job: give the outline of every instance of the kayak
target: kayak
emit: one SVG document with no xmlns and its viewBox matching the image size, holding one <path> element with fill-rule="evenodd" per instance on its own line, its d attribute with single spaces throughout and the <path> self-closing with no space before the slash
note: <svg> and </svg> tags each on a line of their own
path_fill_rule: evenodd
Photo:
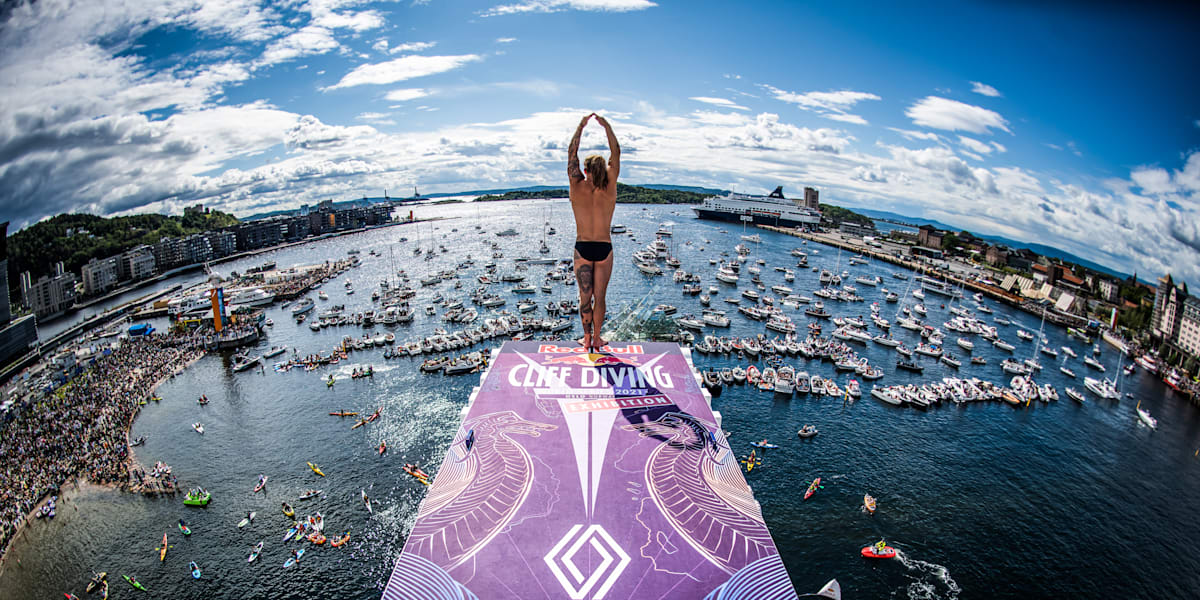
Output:
<svg viewBox="0 0 1200 600">
<path fill-rule="evenodd" d="M 263 543 L 261 540 L 252 550 L 249 555 L 247 562 L 253 562 L 260 554 L 263 547 Z"/>
<path fill-rule="evenodd" d="M 364 504 L 369 513 L 373 513 L 370 501 L 368 497 L 365 493 L 365 490 L 360 490 L 361 497 Z"/>
<path fill-rule="evenodd" d="M 779 448 L 779 445 L 767 443 L 765 440 L 760 442 L 753 442 L 750 444 L 758 448 L 771 449 L 775 449 Z"/>
<path fill-rule="evenodd" d="M 249 515 L 241 520 L 238 524 L 238 528 L 242 528 L 251 523 L 256 516 L 256 512 L 252 511 Z"/>
<path fill-rule="evenodd" d="M 191 573 L 194 579 L 201 579 L 201 571 L 197 564 L 193 561 L 189 563 L 189 568 L 191 569 Z"/>
<path fill-rule="evenodd" d="M 330 412 L 329 415 L 332 416 L 346 417 L 347 416 L 357 416 L 359 412 L 338 411 L 340 412 Z"/>
<path fill-rule="evenodd" d="M 299 525 L 295 524 L 286 532 L 284 537 L 283 537 L 282 541 L 286 542 L 286 541 L 294 536 L 300 529 Z"/>
<path fill-rule="evenodd" d="M 69 600 L 78 600 L 80 599 L 76 596 L 72 594 L 68 593 L 64 593 L 65 597 Z"/>
<path fill-rule="evenodd" d="M 87 585 L 86 592 L 91 593 L 96 589 L 96 587 L 101 585 L 106 582 L 107 572 L 94 573 L 94 576 Z"/>
<path fill-rule="evenodd" d="M 291 557 L 287 559 L 284 564 L 284 568 L 289 568 L 298 562 L 298 559 L 305 553 L 305 549 L 299 549 L 295 557 Z"/>
<path fill-rule="evenodd" d="M 179 529 L 185 536 L 191 534 L 191 530 L 181 518 L 178 524 Z"/>
<path fill-rule="evenodd" d="M 325 475 L 318 466 L 311 462 L 307 462 L 308 466 L 310 467 L 313 472 L 320 476 L 324 477 Z"/>
<path fill-rule="evenodd" d="M 804 496 L 804 500 L 806 500 L 813 495 L 820 485 L 821 478 L 817 477 L 810 485 L 806 491 Z"/>
<path fill-rule="evenodd" d="M 325 543 L 327 539 L 323 534 L 317 533 L 313 533 L 307 537 L 308 541 L 316 545 L 320 545 Z"/>
<path fill-rule="evenodd" d="M 367 422 L 372 422 L 378 419 L 380 415 L 381 410 L 381 406 L 369 417 L 367 418 Z"/>
<path fill-rule="evenodd" d="M 282 511 L 285 516 L 294 517 L 294 511 L 291 506 L 289 506 L 286 502 L 282 502 Z"/>
<path fill-rule="evenodd" d="M 198 422 L 193 424 L 192 423 L 192 428 L 198 433 L 203 435 L 204 433 L 204 428 L 202 424 Z"/>
<path fill-rule="evenodd" d="M 350 535 L 348 532 L 340 538 L 333 539 L 330 543 L 332 547 L 339 547 L 345 544 L 350 539 Z"/>
<path fill-rule="evenodd" d="M 165 561 L 165 556 L 167 552 L 168 546 L 167 534 L 164 532 L 162 543 L 160 550 L 160 562 Z"/>
<path fill-rule="evenodd" d="M 882 551 L 877 551 L 874 545 L 861 548 L 861 556 L 865 558 L 877 558 L 881 559 L 888 558 L 892 558 L 896 556 L 896 549 L 886 545 Z"/>
<path fill-rule="evenodd" d="M 406 464 L 403 468 L 404 471 L 412 476 L 425 485 L 429 486 L 428 476 L 420 469 L 409 464 Z"/>
<path fill-rule="evenodd" d="M 321 490 L 311 490 L 306 492 L 300 496 L 300 500 L 306 500 L 319 495 L 321 492 Z"/>
<path fill-rule="evenodd" d="M 387 449 L 386 441 L 382 442 L 381 443 L 379 447 L 378 450 L 379 455 L 382 455 Z"/>
<path fill-rule="evenodd" d="M 368 421 L 360 418 L 360 420 L 355 423 L 351 428 L 352 430 L 362 426 L 369 422 Z"/>
<path fill-rule="evenodd" d="M 138 589 L 144 591 L 148 591 L 142 584 L 132 577 L 127 575 L 121 576 L 134 587 Z"/>
<path fill-rule="evenodd" d="M 259 483 L 255 486 L 254 491 L 256 493 L 262 490 L 265 486 L 270 476 L 261 476 Z"/>
<path fill-rule="evenodd" d="M 865 508 L 872 514 L 874 514 L 876 507 L 876 501 L 873 497 L 865 493 L 863 501 Z"/>
</svg>

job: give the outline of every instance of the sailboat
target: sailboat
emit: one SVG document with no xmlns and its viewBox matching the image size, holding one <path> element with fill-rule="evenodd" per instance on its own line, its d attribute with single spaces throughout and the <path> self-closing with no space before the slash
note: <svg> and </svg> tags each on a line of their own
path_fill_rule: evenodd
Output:
<svg viewBox="0 0 1200 600">
<path fill-rule="evenodd" d="M 543 254 L 547 254 L 551 252 L 546 240 L 547 232 L 547 228 L 550 222 L 547 218 L 543 227 L 543 236 L 540 248 L 539 249 L 539 253 Z"/>
<path fill-rule="evenodd" d="M 1157 425 L 1156 419 L 1151 416 L 1148 411 L 1140 408 L 1140 400 L 1135 410 L 1136 411 L 1139 419 L 1152 429 L 1156 429 Z"/>
</svg>

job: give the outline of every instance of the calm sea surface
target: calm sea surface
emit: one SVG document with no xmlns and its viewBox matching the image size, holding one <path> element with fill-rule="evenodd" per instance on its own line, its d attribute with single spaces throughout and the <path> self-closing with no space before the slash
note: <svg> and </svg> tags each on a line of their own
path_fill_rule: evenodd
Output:
<svg viewBox="0 0 1200 600">
<path fill-rule="evenodd" d="M 1141 370 L 1122 384 L 1137 399 L 1069 401 L 1018 409 L 995 403 L 940 407 L 923 412 L 886 406 L 868 397 L 847 406 L 831 398 L 782 400 L 744 387 L 728 389 L 714 402 L 735 447 L 765 438 L 780 444 L 748 478 L 798 591 L 814 591 L 829 578 L 839 578 L 846 598 L 1182 598 L 1200 595 L 1200 521 L 1193 512 L 1199 489 L 1200 412 Z M 136 596 L 118 575 L 135 574 L 157 598 L 378 598 L 426 490 L 401 471 L 404 462 L 439 465 L 476 377 L 422 376 L 414 359 L 383 360 L 381 349 L 353 354 L 349 362 L 315 371 L 232 373 L 229 356 L 210 355 L 159 389 L 164 401 L 146 407 L 132 429 L 148 441 L 135 451 L 143 464 L 169 463 L 183 486 L 202 485 L 215 494 L 208 509 L 184 507 L 181 497 L 153 499 L 90 487 L 72 496 L 52 522 L 36 522 L 16 545 L 0 580 L 0 598 L 41 599 L 82 592 L 92 569 L 109 571 L 113 598 Z M 417 207 L 417 217 L 454 217 L 431 224 L 398 226 L 304 245 L 220 266 L 227 273 L 273 259 L 283 266 L 321 262 L 358 248 L 365 264 L 324 287 L 332 303 L 363 311 L 379 282 L 403 268 L 413 277 L 451 267 L 471 253 L 478 265 L 462 277 L 467 291 L 490 254 L 484 243 L 499 239 L 505 248 L 502 270 L 537 248 L 546 219 L 559 231 L 547 238 L 555 257 L 569 257 L 573 226 L 566 201 Z M 708 285 L 715 282 L 708 259 L 733 250 L 741 230 L 728 224 L 694 220 L 686 207 L 619 205 L 615 218 L 637 236 L 617 236 L 614 281 L 608 292 L 612 312 L 647 295 L 699 314 L 700 306 L 667 277 L 647 278 L 631 267 L 630 253 L 650 241 L 660 222 L 673 222 L 676 255 Z M 288 526 L 279 502 L 290 501 L 301 515 L 323 512 L 327 534 L 352 534 L 346 548 L 312 547 L 295 569 L 281 568 L 293 544 L 280 541 Z M 329 328 L 315 334 L 277 306 L 267 310 L 276 323 L 257 351 L 279 344 L 307 353 L 331 349 L 345 334 L 361 335 L 361 328 Z M 851 267 L 836 249 L 809 244 L 810 264 L 884 278 L 884 286 L 903 293 L 906 283 L 891 277 L 894 267 L 876 262 Z M 947 366 L 927 360 L 923 377 L 896 371 L 893 351 L 871 344 L 860 351 L 887 372 L 883 385 L 952 376 Z M 435 293 L 466 295 L 446 283 L 418 290 L 416 322 L 392 328 L 400 341 L 421 337 L 446 324 L 420 311 Z M 773 267 L 796 264 L 788 254 L 801 240 L 762 231 L 763 282 L 784 283 Z M 827 303 L 835 315 L 865 315 L 877 300 L 892 320 L 897 306 L 884 303 L 881 290 L 859 285 L 866 303 Z M 1039 356 L 1046 367 L 1039 381 L 1083 390 L 1082 376 L 1096 374 L 1077 359 L 1065 359 L 1082 379 L 1069 382 L 1049 357 Z M 989 366 L 964 365 L 961 373 L 996 382 L 1008 382 L 998 364 L 1005 354 L 977 342 Z M 864 561 L 858 548 L 883 538 L 903 551 L 899 561 Z M 350 420 L 327 415 L 341 409 L 368 412 L 383 407 L 380 421 L 352 431 Z M 1048 323 L 1044 332 L 1054 347 L 1069 345 L 1082 357 L 1091 350 Z M 419 235 L 423 247 L 441 243 L 450 250 L 429 263 L 411 255 Z M 998 327 L 1022 359 L 1033 353 L 1032 343 L 1018 340 L 1014 326 Z M 1036 332 L 1038 318 L 990 303 L 997 312 Z M 798 270 L 792 288 L 809 296 L 817 286 L 815 272 Z M 762 325 L 734 314 L 733 335 L 747 336 L 765 331 Z M 1138 401 L 1160 420 L 1157 432 L 1138 423 L 1134 408 Z M 831 363 L 790 361 L 810 373 L 834 376 Z M 799 500 L 808 481 L 820 475 L 825 485 L 811 500 Z M 538 293 L 540 301 L 570 298 L 576 289 L 557 284 L 553 294 Z M 929 322 L 940 325 L 950 314 L 929 297 Z M 805 422 L 819 426 L 819 436 L 801 442 L 794 433 Z M 374 379 L 349 380 L 353 367 L 374 364 Z M 1119 354 L 1105 345 L 1100 360 L 1115 374 Z M 864 491 L 879 499 L 874 517 L 860 510 Z M 700 366 L 733 366 L 737 360 L 696 356 Z M 266 545 L 260 560 L 247 565 L 247 552 L 261 539 Z M 260 472 L 271 476 L 266 494 L 251 493 Z M 172 545 L 163 563 L 155 550 L 165 531 Z M 252 526 L 239 530 L 235 523 L 250 510 L 259 512 Z M 325 490 L 319 499 L 301 502 L 298 495 L 311 487 Z M 377 502 L 372 516 L 358 499 L 363 489 Z M 202 580 L 193 581 L 186 564 L 194 559 L 204 571 Z M 917 335 L 896 327 L 895 336 L 914 346 Z M 185 539 L 175 525 L 183 517 L 195 532 Z M 493 234 L 510 226 L 523 234 L 501 239 Z M 331 373 L 345 378 L 330 389 L 321 381 Z M 357 293 L 347 297 L 341 281 L 352 278 Z M 316 477 L 305 461 L 319 464 L 328 477 Z M 374 449 L 385 439 L 390 449 L 381 458 Z M 204 422 L 203 437 L 190 430 L 194 421 Z M 195 401 L 202 393 L 213 401 L 202 408 Z"/>
</svg>

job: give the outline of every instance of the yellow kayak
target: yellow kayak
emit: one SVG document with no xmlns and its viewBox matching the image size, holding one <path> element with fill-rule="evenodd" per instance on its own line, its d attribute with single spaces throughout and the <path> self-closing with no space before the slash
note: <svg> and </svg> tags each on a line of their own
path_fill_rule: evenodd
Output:
<svg viewBox="0 0 1200 600">
<path fill-rule="evenodd" d="M 163 538 L 162 545 L 160 549 L 160 562 L 165 560 L 165 556 L 167 552 L 168 544 L 167 535 L 168 534 L 164 533 Z"/>
<path fill-rule="evenodd" d="M 325 475 L 318 466 L 311 462 L 307 462 L 308 466 L 310 467 L 312 471 L 320 476 L 324 477 Z"/>
<path fill-rule="evenodd" d="M 865 493 L 863 501 L 864 505 L 868 511 L 872 514 L 876 511 L 876 501 L 873 497 Z"/>
</svg>

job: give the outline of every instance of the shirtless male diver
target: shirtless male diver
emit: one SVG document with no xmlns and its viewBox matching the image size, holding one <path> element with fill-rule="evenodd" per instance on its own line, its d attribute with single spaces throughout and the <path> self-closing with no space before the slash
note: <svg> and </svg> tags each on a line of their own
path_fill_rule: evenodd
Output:
<svg viewBox="0 0 1200 600">
<path fill-rule="evenodd" d="M 613 259 L 610 227 L 615 207 L 620 149 L 610 124 L 602 117 L 592 113 L 582 119 L 569 145 L 567 171 L 569 178 L 569 195 L 576 224 L 576 239 L 574 257 L 574 265 L 580 298 L 580 313 L 584 334 L 579 343 L 589 350 L 602 348 L 607 342 L 600 337 L 606 309 L 605 297 L 613 266 Z M 607 161 L 600 155 L 587 156 L 581 171 L 578 153 L 582 132 L 587 123 L 594 116 L 605 130 L 611 155 Z"/>
</svg>

